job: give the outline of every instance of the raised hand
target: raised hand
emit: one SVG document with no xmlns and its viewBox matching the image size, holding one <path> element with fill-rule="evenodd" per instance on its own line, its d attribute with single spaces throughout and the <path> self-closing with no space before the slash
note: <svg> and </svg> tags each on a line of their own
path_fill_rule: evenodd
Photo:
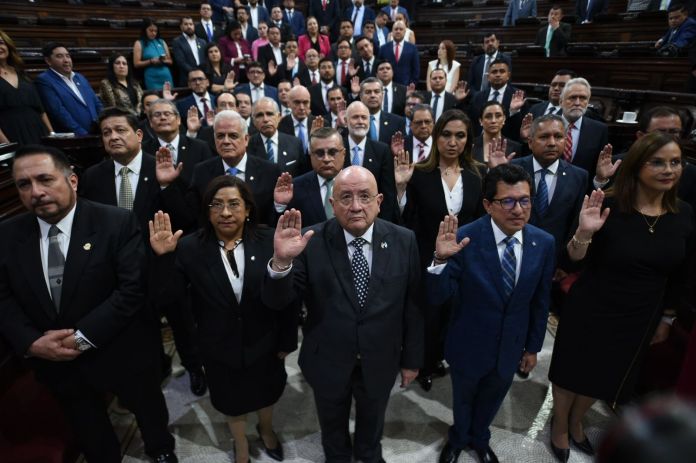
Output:
<svg viewBox="0 0 696 463">
<path fill-rule="evenodd" d="M 183 163 L 181 162 L 175 167 L 173 163 L 173 159 L 170 150 L 165 147 L 160 147 L 155 154 L 156 162 L 156 178 L 161 187 L 165 187 L 174 182 L 179 176 L 183 168 Z"/>
<path fill-rule="evenodd" d="M 292 177 L 289 173 L 285 172 L 278 177 L 275 187 L 273 196 L 275 203 L 282 204 L 287 206 L 293 198 L 293 188 Z"/>
<path fill-rule="evenodd" d="M 197 106 L 193 105 L 188 109 L 187 116 L 187 131 L 189 132 L 196 133 L 200 130 L 201 126 L 201 119 L 199 118 Z"/>
<path fill-rule="evenodd" d="M 162 94 L 164 99 L 171 101 L 175 100 L 178 95 L 178 93 L 173 93 L 172 95 L 172 90 L 171 92 L 172 87 L 170 82 L 166 81 L 163 85 Z"/>
<path fill-rule="evenodd" d="M 605 194 L 601 189 L 593 190 L 589 198 L 586 194 L 585 196 L 579 216 L 579 222 L 576 234 L 577 239 L 584 241 L 590 239 L 594 233 L 601 229 L 610 213 L 610 208 L 605 208 L 602 212 L 602 206 Z"/>
<path fill-rule="evenodd" d="M 169 214 L 161 212 L 161 210 L 154 214 L 153 220 L 149 220 L 149 228 L 150 244 L 156 255 L 160 256 L 172 252 L 176 249 L 179 238 L 183 235 L 183 231 L 179 230 L 172 234 L 172 229 Z"/>
<path fill-rule="evenodd" d="M 301 230 L 301 212 L 295 209 L 287 211 L 279 218 L 274 236 L 274 248 L 273 263 L 279 267 L 286 267 L 302 252 L 313 235 L 315 231 L 309 230 L 303 236 Z"/>
<path fill-rule="evenodd" d="M 231 91 L 236 87 L 237 83 L 236 81 L 235 83 L 235 74 L 233 70 L 231 70 L 226 76 L 224 83 L 224 87 L 227 91 Z"/>
<path fill-rule="evenodd" d="M 349 61 L 348 70 L 348 74 L 351 78 L 355 76 L 357 76 L 359 69 L 356 65 L 355 60 L 351 59 Z"/>
<path fill-rule="evenodd" d="M 416 90 L 416 86 L 415 83 L 411 82 L 407 87 L 406 93 L 406 97 L 408 97 L 412 95 Z"/>
<path fill-rule="evenodd" d="M 405 146 L 403 134 L 399 130 L 391 137 L 391 151 L 393 156 L 396 157 L 400 154 L 399 153 L 405 149 Z"/>
<path fill-rule="evenodd" d="M 207 124 L 212 127 L 214 123 L 215 116 L 215 112 L 211 109 L 209 109 L 205 116 Z"/>
<path fill-rule="evenodd" d="M 268 69 L 268 73 L 270 76 L 274 76 L 277 73 L 278 67 L 274 60 L 270 60 L 267 65 Z"/>
<path fill-rule="evenodd" d="M 355 76 L 350 79 L 351 87 L 351 93 L 355 94 L 359 94 L 360 90 L 360 80 L 358 76 Z"/>
<path fill-rule="evenodd" d="M 402 148 L 394 157 L 394 170 L 395 182 L 400 195 L 405 191 L 406 187 L 412 176 L 414 171 L 414 165 L 410 161 L 410 154 Z"/>
<path fill-rule="evenodd" d="M 338 103 L 337 110 L 338 111 L 337 116 L 337 127 L 345 127 L 347 126 L 347 122 L 345 117 L 346 111 L 346 102 L 343 100 Z"/>
<path fill-rule="evenodd" d="M 453 215 L 447 215 L 440 223 L 438 233 L 436 240 L 436 255 L 441 260 L 445 260 L 457 253 L 469 244 L 470 240 L 468 237 L 463 238 L 459 243 L 456 239 L 457 227 L 457 217 Z"/>
<path fill-rule="evenodd" d="M 293 80 L 293 86 L 297 86 L 301 85 L 301 82 L 298 77 L 295 77 Z"/>
<path fill-rule="evenodd" d="M 454 93 L 455 97 L 458 101 L 461 101 L 467 98 L 470 92 L 470 90 L 466 81 L 460 80 L 458 83 Z"/>
<path fill-rule="evenodd" d="M 599 182 L 607 182 L 615 173 L 622 161 L 620 159 L 615 162 L 612 162 L 612 158 L 613 148 L 611 144 L 606 144 L 600 153 L 599 156 L 596 168 L 596 180 Z"/>
<path fill-rule="evenodd" d="M 534 118 L 532 113 L 527 113 L 523 119 L 521 124 L 520 131 L 520 141 L 527 141 L 530 135 L 531 127 Z"/>
<path fill-rule="evenodd" d="M 524 104 L 525 100 L 525 94 L 523 90 L 516 90 L 512 97 L 511 102 L 509 107 L 510 113 L 515 112 L 520 110 Z"/>
<path fill-rule="evenodd" d="M 312 134 L 317 130 L 324 127 L 324 120 L 323 116 L 319 116 L 315 117 L 312 123 L 310 130 L 310 135 Z"/>
<path fill-rule="evenodd" d="M 502 164 L 506 164 L 517 154 L 513 152 L 509 155 L 506 155 L 507 143 L 507 139 L 503 138 L 494 138 L 488 145 L 489 150 L 488 159 L 488 167 L 491 169 Z"/>
</svg>

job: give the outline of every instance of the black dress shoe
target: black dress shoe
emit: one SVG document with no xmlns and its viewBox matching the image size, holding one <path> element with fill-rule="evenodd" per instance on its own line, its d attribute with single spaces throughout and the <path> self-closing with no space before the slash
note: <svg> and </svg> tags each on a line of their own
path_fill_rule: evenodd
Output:
<svg viewBox="0 0 696 463">
<path fill-rule="evenodd" d="M 522 370 L 518 368 L 517 372 L 516 370 L 516 375 L 522 379 L 528 379 L 529 375 L 529 372 L 525 372 Z"/>
<path fill-rule="evenodd" d="M 553 453 L 557 460 L 563 463 L 567 463 L 569 459 L 570 455 L 570 448 L 564 449 L 559 448 L 554 445 L 552 440 L 550 440 L 550 445 Z"/>
<path fill-rule="evenodd" d="M 284 457 L 282 445 L 276 435 L 276 440 L 278 441 L 278 445 L 274 448 L 270 448 L 266 446 L 265 442 L 262 437 L 259 425 L 257 424 L 256 429 L 258 433 L 265 451 L 268 456 L 277 461 L 283 461 Z"/>
<path fill-rule="evenodd" d="M 197 396 L 202 396 L 206 393 L 207 389 L 207 383 L 205 375 L 203 370 L 201 368 L 194 370 L 189 370 L 190 384 L 190 388 L 192 393 Z"/>
<path fill-rule="evenodd" d="M 577 441 L 570 435 L 570 440 L 574 446 L 584 453 L 590 456 L 595 456 L 595 451 L 586 435 L 583 435 L 584 439 L 581 443 Z"/>
<path fill-rule="evenodd" d="M 474 448 L 476 454 L 478 458 L 481 463 L 500 463 L 497 457 L 489 445 L 484 449 Z"/>
<path fill-rule="evenodd" d="M 157 455 L 154 460 L 157 463 L 178 463 L 178 459 L 174 453 L 172 452 L 164 452 L 164 453 Z"/>
<path fill-rule="evenodd" d="M 447 370 L 444 364 L 440 361 L 439 363 L 438 361 L 434 369 L 434 374 L 440 377 L 442 377 L 446 376 L 447 372 Z"/>
<path fill-rule="evenodd" d="M 432 376 L 430 375 L 418 375 L 417 380 L 423 390 L 427 392 L 431 390 L 432 386 Z"/>
<path fill-rule="evenodd" d="M 460 455 L 461 451 L 460 449 L 455 449 L 448 441 L 443 448 L 440 454 L 439 458 L 438 463 L 455 463 Z"/>
</svg>

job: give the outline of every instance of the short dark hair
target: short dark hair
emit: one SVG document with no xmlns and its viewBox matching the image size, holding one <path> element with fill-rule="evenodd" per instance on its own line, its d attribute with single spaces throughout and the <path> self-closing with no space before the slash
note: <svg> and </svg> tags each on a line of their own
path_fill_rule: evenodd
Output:
<svg viewBox="0 0 696 463">
<path fill-rule="evenodd" d="M 510 66 L 508 62 L 505 60 L 499 57 L 500 58 L 497 58 L 490 63 L 489 68 L 494 65 L 502 64 L 506 66 L 506 68 L 509 72 L 510 68 Z"/>
<path fill-rule="evenodd" d="M 47 43 L 42 47 L 42 53 L 43 57 L 47 58 L 50 57 L 55 49 L 58 48 L 62 47 L 67 49 L 67 48 L 63 43 L 59 42 L 52 41 Z"/>
<path fill-rule="evenodd" d="M 688 11 L 686 5 L 682 3 L 671 3 L 667 10 L 668 14 L 669 13 L 677 11 L 683 11 L 687 13 L 688 13 Z"/>
<path fill-rule="evenodd" d="M 445 79 L 447 76 L 447 71 L 445 69 L 441 68 L 436 68 L 432 70 L 431 69 L 430 76 L 431 76 L 436 72 L 443 72 L 445 75 Z"/>
<path fill-rule="evenodd" d="M 352 50 L 352 45 L 349 39 L 345 38 L 339 38 L 336 42 L 336 48 L 338 51 L 338 47 L 344 42 L 348 43 L 349 46 Z"/>
<path fill-rule="evenodd" d="M 486 102 L 483 106 L 481 110 L 480 115 L 479 117 L 482 118 L 485 111 L 488 107 L 493 106 L 499 106 L 503 110 L 503 114 L 507 117 L 505 109 L 502 104 L 497 101 L 497 100 L 493 99 Z"/>
<path fill-rule="evenodd" d="M 324 63 L 327 62 L 329 62 L 335 70 L 335 66 L 333 61 L 331 58 L 324 56 L 326 57 L 321 58 L 319 62 L 319 66 Z"/>
<path fill-rule="evenodd" d="M 420 103 L 413 106 L 412 111 L 412 117 L 415 116 L 416 111 L 429 111 L 432 118 L 435 119 L 433 108 L 429 105 L 424 103 Z"/>
<path fill-rule="evenodd" d="M 383 59 L 376 61 L 374 67 L 377 71 L 382 64 L 387 64 L 392 68 L 392 72 L 394 67 L 390 61 L 385 59 Z"/>
<path fill-rule="evenodd" d="M 356 37 L 354 41 L 354 42 L 356 45 L 357 46 L 361 41 L 366 40 L 371 43 L 372 43 L 372 40 L 368 37 L 364 35 L 359 35 L 361 36 Z"/>
<path fill-rule="evenodd" d="M 683 126 L 683 120 L 681 115 L 678 110 L 674 108 L 666 106 L 656 106 L 644 112 L 640 118 L 639 123 L 638 129 L 642 132 L 646 133 L 648 129 L 653 118 L 670 117 L 674 116 L 678 116 Z"/>
<path fill-rule="evenodd" d="M 124 117 L 131 128 L 135 131 L 139 129 L 139 123 L 137 115 L 132 111 L 128 109 L 121 107 L 112 106 L 106 108 L 99 114 L 98 121 L 98 126 L 101 127 L 101 124 L 107 119 L 115 117 Z"/>
<path fill-rule="evenodd" d="M 238 21 L 234 20 L 228 21 L 224 34 L 225 36 L 229 36 L 230 32 L 234 31 L 235 30 L 241 29 L 241 25 Z"/>
<path fill-rule="evenodd" d="M 179 25 L 180 26 L 182 25 L 184 20 L 189 19 L 193 21 L 193 17 L 191 16 L 183 16 L 180 18 Z"/>
<path fill-rule="evenodd" d="M 339 23 L 339 27 L 345 23 L 350 23 L 353 28 L 354 26 L 353 21 L 349 20 L 351 19 L 347 19 L 343 18 Z"/>
<path fill-rule="evenodd" d="M 341 91 L 341 93 L 345 100 L 346 96 L 343 87 L 336 85 L 334 85 L 328 89 L 327 92 L 327 99 L 331 92 L 335 92 L 337 90 Z"/>
<path fill-rule="evenodd" d="M 556 71 L 555 76 L 563 76 L 567 75 L 571 77 L 572 78 L 576 78 L 578 74 L 574 71 L 569 69 L 564 68 Z"/>
<path fill-rule="evenodd" d="M 248 63 L 246 67 L 246 72 L 248 73 L 250 69 L 254 68 L 258 68 L 265 72 L 263 65 L 259 62 L 257 61 L 253 61 L 249 63 Z"/>
<path fill-rule="evenodd" d="M 49 146 L 37 144 L 32 144 L 28 145 L 25 145 L 18 148 L 14 155 L 13 162 L 23 157 L 34 155 L 48 155 L 52 159 L 54 166 L 63 172 L 66 176 L 73 173 L 69 159 L 64 152 L 57 148 Z"/>
<path fill-rule="evenodd" d="M 227 187 L 237 188 L 245 204 L 249 211 L 249 215 L 244 228 L 243 236 L 246 237 L 252 236 L 258 225 L 258 212 L 253 193 L 250 188 L 243 180 L 231 175 L 224 175 L 213 178 L 207 186 L 202 196 L 201 206 L 199 239 L 204 240 L 217 240 L 215 233 L 209 218 L 209 205 L 219 190 Z"/>
<path fill-rule="evenodd" d="M 416 98 L 420 100 L 421 102 L 425 102 L 426 100 L 426 98 L 422 91 L 415 91 L 412 93 L 406 98 Z"/>
<path fill-rule="evenodd" d="M 530 193 L 533 187 L 531 177 L 524 168 L 513 164 L 502 164 L 490 169 L 483 179 L 483 195 L 486 200 L 491 201 L 495 198 L 497 191 L 498 183 L 502 182 L 508 185 L 514 185 L 520 182 L 525 182 L 529 185 Z"/>
<path fill-rule="evenodd" d="M 545 114 L 534 119 L 530 127 L 529 134 L 529 140 L 533 139 L 535 134 L 539 127 L 540 123 L 551 122 L 560 122 L 565 131 L 566 125 L 564 120 L 561 116 L 554 114 Z"/>
<path fill-rule="evenodd" d="M 206 78 L 208 78 L 208 76 L 205 71 L 201 66 L 193 66 L 187 73 L 187 79 L 190 74 L 195 71 L 196 72 L 200 71 L 201 72 L 205 75 Z"/>
<path fill-rule="evenodd" d="M 488 32 L 483 34 L 481 41 L 483 41 L 488 38 L 496 35 L 496 33 L 494 32 Z"/>
</svg>

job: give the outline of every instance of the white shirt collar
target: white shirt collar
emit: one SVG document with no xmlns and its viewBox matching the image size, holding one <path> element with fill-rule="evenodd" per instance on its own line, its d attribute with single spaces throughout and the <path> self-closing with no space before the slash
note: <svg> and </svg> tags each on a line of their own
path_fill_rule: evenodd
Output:
<svg viewBox="0 0 696 463">
<path fill-rule="evenodd" d="M 412 137 L 413 145 L 412 145 L 414 152 L 419 145 L 419 144 L 423 143 L 425 146 L 426 152 L 428 152 L 428 148 L 430 148 L 432 143 L 432 136 L 429 136 L 426 140 L 421 142 L 421 141 L 417 139 L 415 135 Z"/>
<path fill-rule="evenodd" d="M 584 116 L 583 116 L 574 122 L 574 125 L 575 129 L 580 130 Z M 563 115 L 563 118 L 566 124 L 566 127 L 568 127 L 570 123 L 570 121 L 568 121 Z"/>
<path fill-rule="evenodd" d="M 276 147 L 278 146 L 278 131 L 276 130 L 274 134 L 270 137 L 267 137 L 260 133 L 264 146 L 265 146 L 268 139 L 270 138 Z"/>
<path fill-rule="evenodd" d="M 295 118 L 295 117 L 291 112 L 291 116 L 293 123 L 293 127 L 296 127 L 298 123 L 299 124 L 302 124 L 306 131 L 307 127 L 308 118 L 305 118 L 305 119 L 301 121 Z"/>
<path fill-rule="evenodd" d="M 347 153 L 347 155 L 353 156 L 353 149 L 356 145 L 360 147 L 361 153 L 364 155 L 367 136 L 366 136 L 358 143 L 357 143 L 353 140 L 352 136 L 348 135 L 350 136 L 348 137 L 349 143 L 350 153 Z"/>
<path fill-rule="evenodd" d="M 499 245 L 503 240 L 507 238 L 507 235 L 499 228 L 491 216 L 491 223 L 494 235 L 496 245 Z M 521 229 L 515 233 L 513 235 L 517 240 L 520 245 L 523 243 L 523 234 Z"/>
<path fill-rule="evenodd" d="M 65 217 L 55 224 L 62 234 L 66 235 L 69 242 L 73 222 L 76 209 L 76 204 L 75 204 Z M 37 219 L 40 229 L 42 239 L 47 239 L 50 227 L 54 224 L 49 223 L 38 217 Z"/>
<path fill-rule="evenodd" d="M 245 153 L 239 162 L 234 166 L 228 165 L 224 159 L 223 160 L 222 159 L 223 163 L 224 172 L 226 173 L 229 168 L 233 167 L 237 168 L 240 172 L 245 173 L 246 173 L 247 154 Z"/>
<path fill-rule="evenodd" d="M 373 232 L 374 222 L 366 231 L 361 237 L 369 244 L 373 243 L 372 242 Z M 353 235 L 344 229 L 344 236 L 348 246 L 357 237 Z"/>
<path fill-rule="evenodd" d="M 560 162 L 558 158 L 557 160 L 553 162 L 550 166 L 546 167 L 546 169 L 554 175 L 556 175 L 557 170 Z M 535 173 L 545 168 L 544 167 L 533 157 L 532 156 L 533 165 L 533 169 L 534 173 Z"/>
<path fill-rule="evenodd" d="M 131 161 L 127 166 L 134 174 L 139 175 L 142 163 L 142 148 L 135 157 Z M 113 159 L 114 165 L 115 177 L 118 177 L 121 169 L 124 165 Z"/>
<path fill-rule="evenodd" d="M 180 136 L 178 131 L 177 134 L 174 139 L 170 142 L 168 142 L 164 140 L 158 136 L 158 141 L 160 145 L 160 146 L 165 147 L 169 144 L 173 146 L 175 150 L 178 150 L 179 140 L 180 142 Z"/>
<path fill-rule="evenodd" d="M 192 94 L 196 102 L 196 105 L 200 104 L 202 98 L 206 98 L 206 102 L 209 103 L 208 105 L 210 109 L 213 109 L 211 105 L 212 101 L 208 92 L 206 90 L 206 93 L 202 96 L 196 95 L 198 94 L 192 93 Z"/>
<path fill-rule="evenodd" d="M 57 75 L 63 79 L 66 80 L 73 81 L 75 75 L 75 71 L 71 71 L 70 75 L 66 77 L 66 76 L 56 71 L 52 68 L 48 68 L 52 71 Z"/>
<path fill-rule="evenodd" d="M 500 96 L 502 97 L 504 94 L 507 87 L 507 84 L 505 84 L 505 85 L 498 89 L 497 90 L 498 91 Z M 489 97 L 490 98 L 496 90 L 491 86 L 490 88 Z"/>
</svg>

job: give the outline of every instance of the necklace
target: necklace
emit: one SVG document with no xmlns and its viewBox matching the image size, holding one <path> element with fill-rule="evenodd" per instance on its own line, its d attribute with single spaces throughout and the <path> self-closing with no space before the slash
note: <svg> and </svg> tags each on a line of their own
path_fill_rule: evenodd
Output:
<svg viewBox="0 0 696 463">
<path fill-rule="evenodd" d="M 640 209 L 640 213 L 647 225 L 649 233 L 654 234 L 654 230 L 656 225 L 661 217 L 661 209 L 660 212 L 655 219 L 652 224 L 650 222 L 645 214 Z"/>
<path fill-rule="evenodd" d="M 449 166 L 444 169 L 444 176 L 446 177 L 450 175 L 450 174 L 455 172 L 455 169 Z M 441 167 L 440 167 L 441 169 L 443 168 Z"/>
</svg>

